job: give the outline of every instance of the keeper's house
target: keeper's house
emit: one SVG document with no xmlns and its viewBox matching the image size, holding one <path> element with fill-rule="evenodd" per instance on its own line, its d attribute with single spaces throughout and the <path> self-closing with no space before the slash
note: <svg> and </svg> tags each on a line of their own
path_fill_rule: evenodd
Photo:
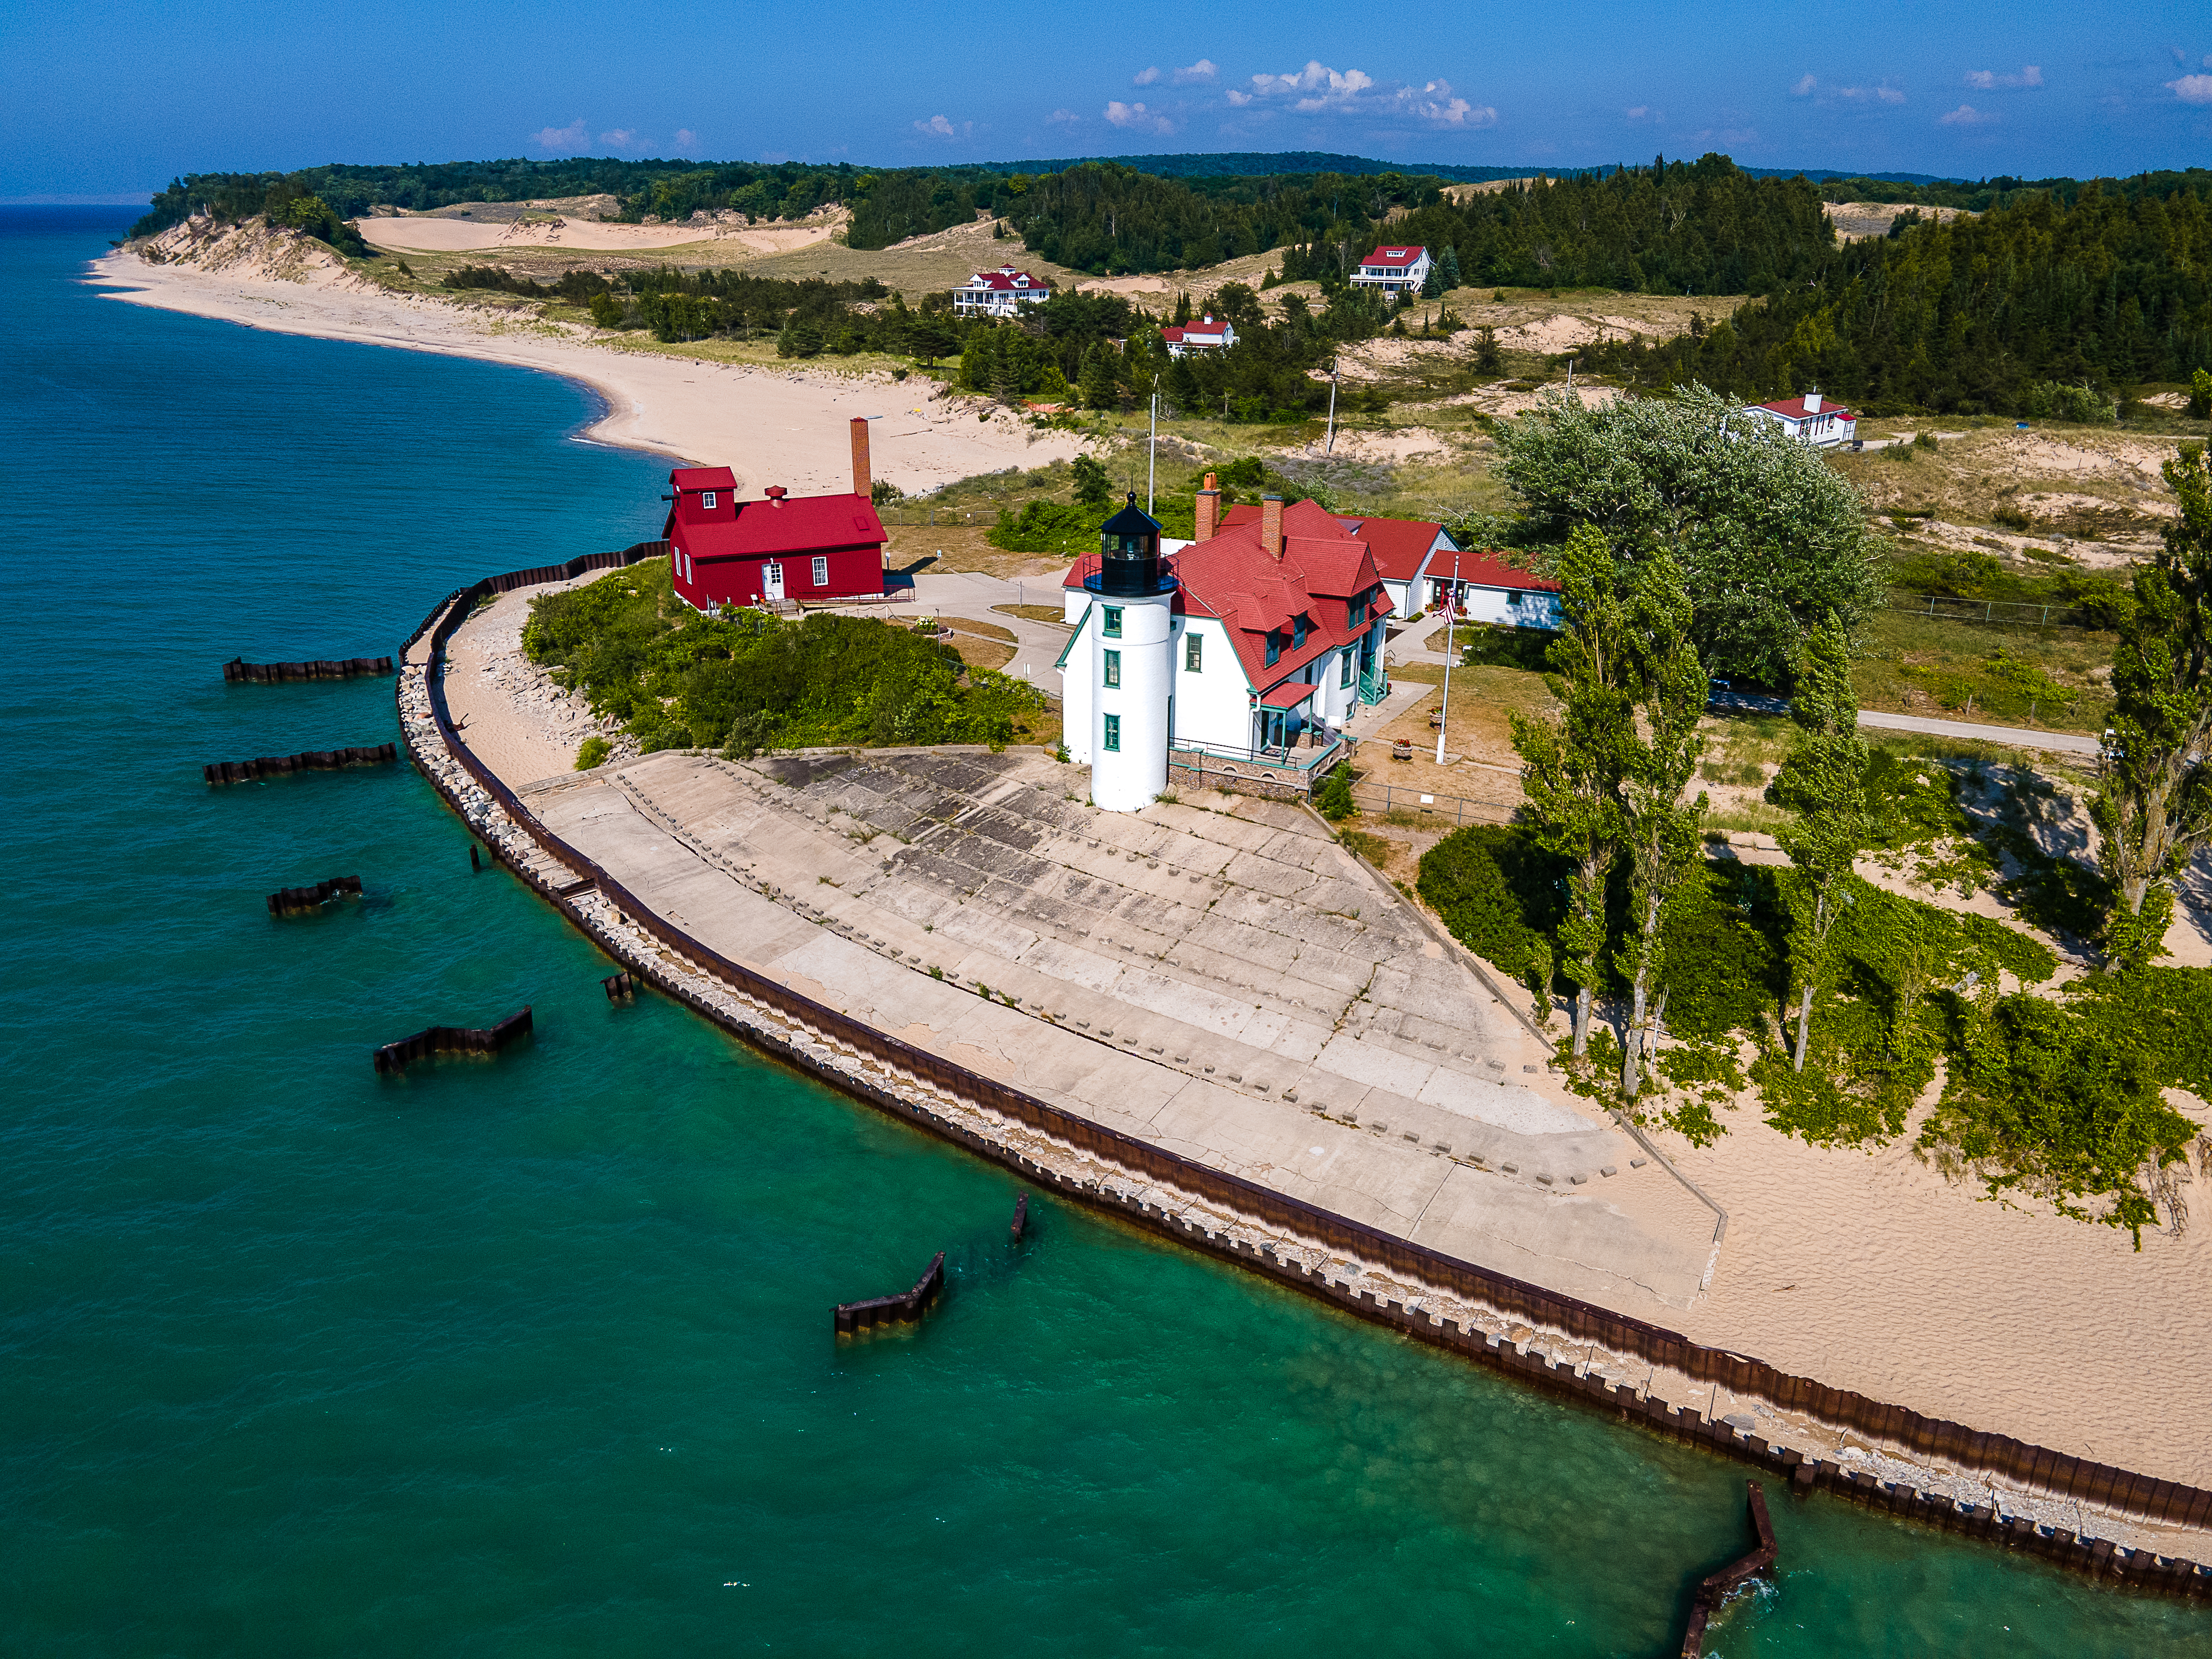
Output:
<svg viewBox="0 0 2212 1659">
<path fill-rule="evenodd" d="M 1232 324 L 1225 320 L 1218 321 L 1208 315 L 1200 320 L 1180 325 L 1164 326 L 1159 332 L 1170 357 L 1178 358 L 1190 353 L 1205 354 L 1224 352 L 1237 343 L 1237 333 Z"/>
<path fill-rule="evenodd" d="M 1393 614 L 1402 621 L 1432 603 L 1427 580 L 1439 568 L 1448 573 L 1455 544 L 1441 524 L 1433 522 L 1337 516 L 1336 521 L 1346 532 L 1368 545 L 1381 580 L 1391 601 Z M 1228 507 L 1222 522 L 1225 529 L 1261 522 L 1263 507 L 1255 503 Z"/>
<path fill-rule="evenodd" d="M 671 544 L 672 580 L 678 596 L 702 612 L 726 606 L 787 606 L 882 598 L 885 592 L 883 551 L 889 537 L 870 498 L 869 441 L 866 420 L 851 422 L 853 493 L 793 497 L 782 486 L 770 487 L 761 500 L 738 501 L 733 471 L 726 467 L 675 469 L 671 472 L 671 504 L 662 535 Z"/>
<path fill-rule="evenodd" d="M 1382 246 L 1372 251 L 1350 280 L 1352 285 L 1374 289 L 1387 294 L 1419 295 L 1430 272 L 1431 262 L 1426 246 Z"/>
<path fill-rule="evenodd" d="M 1196 539 L 1176 553 L 1162 554 L 1158 525 L 1130 503 L 1102 528 L 1102 553 L 1079 559 L 1065 580 L 1065 615 L 1075 629 L 1057 665 L 1063 671 L 1064 739 L 1073 759 L 1091 765 L 1093 802 L 1109 811 L 1138 811 L 1174 784 L 1227 787 L 1281 795 L 1304 795 L 1344 750 L 1338 727 L 1362 705 L 1381 702 L 1389 689 L 1382 663 L 1385 623 L 1393 608 L 1368 544 L 1317 504 L 1267 496 L 1255 519 L 1229 526 L 1218 523 L 1219 493 L 1210 476 L 1197 499 Z"/>
<path fill-rule="evenodd" d="M 1797 398 L 1746 408 L 1742 413 L 1778 425 L 1789 436 L 1816 447 L 1828 447 L 1847 443 L 1856 438 L 1856 413 L 1849 409 L 1825 403 L 1821 393 L 1816 390 Z"/>
</svg>

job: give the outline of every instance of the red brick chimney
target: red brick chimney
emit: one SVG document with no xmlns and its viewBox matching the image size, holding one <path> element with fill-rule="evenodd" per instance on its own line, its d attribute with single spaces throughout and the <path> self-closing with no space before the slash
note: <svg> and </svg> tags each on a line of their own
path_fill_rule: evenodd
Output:
<svg viewBox="0 0 2212 1659">
<path fill-rule="evenodd" d="M 788 492 L 787 488 L 782 486 L 769 486 L 763 492 L 773 507 L 781 508 Z"/>
<path fill-rule="evenodd" d="M 1220 495 L 1215 474 L 1209 472 L 1205 477 L 1203 489 L 1197 494 L 1194 532 L 1194 539 L 1199 542 L 1207 541 L 1216 534 L 1218 527 Z"/>
<path fill-rule="evenodd" d="M 850 423 L 853 479 L 853 493 L 864 498 L 870 496 L 872 483 L 868 428 L 868 422 L 863 417 L 854 417 Z"/>
<path fill-rule="evenodd" d="M 1269 493 L 1262 495 L 1261 545 L 1271 557 L 1280 560 L 1285 550 L 1283 520 L 1284 503 L 1279 495 Z"/>
</svg>

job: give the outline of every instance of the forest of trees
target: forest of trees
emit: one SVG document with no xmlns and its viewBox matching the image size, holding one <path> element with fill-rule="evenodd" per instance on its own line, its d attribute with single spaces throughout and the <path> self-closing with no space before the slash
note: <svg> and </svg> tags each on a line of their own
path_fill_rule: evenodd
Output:
<svg viewBox="0 0 2212 1659">
<path fill-rule="evenodd" d="M 1657 347 L 1623 343 L 1586 354 L 1590 368 L 1649 386 L 1699 382 L 1745 397 L 1766 397 L 1816 386 L 1875 415 L 1917 411 L 2033 414 L 2053 383 L 2090 387 L 2101 399 L 2142 382 L 2186 383 L 2197 369 L 2212 368 L 2212 173 L 2162 195 L 2131 185 L 2082 186 L 2070 203 L 2029 193 L 1978 218 L 1903 224 L 1890 236 L 1838 246 L 1819 261 L 1811 277 L 1739 309 L 1731 319 Z"/>
</svg>

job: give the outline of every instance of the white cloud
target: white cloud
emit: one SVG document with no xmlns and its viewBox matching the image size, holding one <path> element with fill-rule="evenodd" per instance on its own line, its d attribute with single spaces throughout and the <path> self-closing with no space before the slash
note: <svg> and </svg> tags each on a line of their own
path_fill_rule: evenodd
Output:
<svg viewBox="0 0 2212 1659">
<path fill-rule="evenodd" d="M 587 147 L 587 135 L 585 123 L 580 115 L 564 128 L 548 127 L 537 133 L 532 141 L 542 149 L 555 152 L 579 152 Z"/>
<path fill-rule="evenodd" d="M 1626 108 L 1624 112 L 1625 118 L 1631 120 L 1642 120 L 1650 114 L 1650 106 L 1640 105 Z"/>
<path fill-rule="evenodd" d="M 2027 65 L 2016 75 L 2004 75 L 1988 70 L 1969 71 L 1965 77 L 1966 83 L 1977 89 L 1984 90 L 2039 88 L 2045 84 L 2042 73 L 2039 66 Z"/>
<path fill-rule="evenodd" d="M 1133 84 L 1139 86 L 1148 86 L 1155 83 L 1162 78 L 1163 71 L 1157 66 L 1150 66 L 1138 72 L 1133 78 Z"/>
<path fill-rule="evenodd" d="M 1816 76 L 1808 72 L 1792 86 L 1792 95 L 1801 97 L 1809 96 L 1817 85 Z"/>
<path fill-rule="evenodd" d="M 1113 100 L 1107 104 L 1103 112 L 1105 119 L 1114 126 L 1131 130 L 1167 134 L 1174 131 L 1174 124 L 1167 116 L 1151 109 L 1142 101 L 1129 104 Z"/>
<path fill-rule="evenodd" d="M 1905 95 L 1900 89 L 1885 84 L 1871 88 L 1850 87 L 1836 88 L 1833 95 L 1847 100 L 1858 101 L 1874 100 L 1887 104 L 1897 105 L 1905 102 Z"/>
<path fill-rule="evenodd" d="M 2197 74 L 2187 76 L 2164 84 L 2183 102 L 2193 104 L 2212 104 L 2212 75 Z M 2212 65 L 2212 56 L 2208 56 L 2207 64 Z"/>
<path fill-rule="evenodd" d="M 964 137 L 972 133 L 973 122 L 964 122 L 956 125 L 940 112 L 925 120 L 915 120 L 910 125 L 916 133 L 926 137 L 948 139 Z"/>
<path fill-rule="evenodd" d="M 1081 118 L 1075 112 L 1064 108 L 1054 109 L 1048 118 L 1048 122 L 1055 124 L 1073 124 L 1079 122 Z"/>
<path fill-rule="evenodd" d="M 1231 107 L 1243 108 L 1262 101 L 1281 100 L 1297 113 L 1358 112 L 1375 117 L 1411 118 L 1436 127 L 1462 129 L 1492 125 L 1498 119 L 1494 107 L 1474 106 L 1468 100 L 1455 95 L 1449 82 L 1440 78 L 1415 86 L 1403 83 L 1386 85 L 1360 69 L 1338 70 L 1311 59 L 1301 70 L 1281 75 L 1257 74 L 1250 77 L 1249 90 L 1231 88 L 1224 95 Z"/>
<path fill-rule="evenodd" d="M 631 147 L 637 137 L 635 130 L 617 129 L 599 134 L 600 143 L 620 149 Z"/>
<path fill-rule="evenodd" d="M 1202 58 L 1194 64 L 1174 70 L 1172 78 L 1175 84 L 1184 85 L 1213 81 L 1218 76 L 1218 67 L 1211 60 Z"/>
<path fill-rule="evenodd" d="M 1966 126 L 1988 124 L 1996 119 L 1996 116 L 1978 111 L 1968 104 L 1962 104 L 1957 108 L 1939 117 L 1939 124 Z"/>
<path fill-rule="evenodd" d="M 699 142 L 696 134 L 688 129 L 678 129 L 674 137 L 675 148 L 680 152 L 689 152 L 696 149 Z"/>
</svg>

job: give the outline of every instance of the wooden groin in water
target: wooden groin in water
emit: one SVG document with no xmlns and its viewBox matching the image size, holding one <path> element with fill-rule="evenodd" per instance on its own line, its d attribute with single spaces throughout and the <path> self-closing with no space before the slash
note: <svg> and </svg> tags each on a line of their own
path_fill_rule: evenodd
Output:
<svg viewBox="0 0 2212 1659">
<path fill-rule="evenodd" d="M 1018 1243 L 1025 1236 L 1028 1217 L 1028 1195 L 1024 1193 L 1019 1194 L 1010 1228 L 1011 1238 Z"/>
<path fill-rule="evenodd" d="M 373 1060 L 377 1073 L 385 1073 L 403 1068 L 408 1063 L 441 1054 L 495 1054 L 533 1030 L 532 1007 L 528 1005 L 489 1029 L 434 1026 L 374 1050 Z"/>
<path fill-rule="evenodd" d="M 1749 1512 L 1758 1540 L 1754 1548 L 1724 1569 L 1706 1577 L 1697 1589 L 1680 1651 L 1683 1659 L 1700 1659 L 1705 1632 L 1711 1618 L 1732 1592 L 1773 1568 L 1778 1552 L 1760 1483 L 1747 1481 Z"/>
<path fill-rule="evenodd" d="M 254 664 L 235 658 L 222 665 L 223 678 L 227 683 L 271 684 L 296 681 L 331 680 L 392 674 L 395 659 L 388 656 L 337 659 Z"/>
<path fill-rule="evenodd" d="M 833 1311 L 834 1328 L 838 1335 L 855 1334 L 880 1324 L 916 1322 L 942 1291 L 945 1252 L 939 1251 L 915 1285 L 907 1292 L 836 1305 Z"/>
<path fill-rule="evenodd" d="M 363 888 L 359 876 L 344 876 L 327 879 L 309 887 L 287 888 L 268 896 L 266 902 L 270 915 L 278 916 L 317 909 L 340 896 L 360 896 Z"/>
<path fill-rule="evenodd" d="M 307 771 L 327 771 L 357 766 L 392 763 L 397 760 L 397 744 L 390 742 L 380 744 L 304 752 L 285 757 L 266 757 L 242 762 L 209 763 L 204 767 L 204 777 L 209 784 L 232 784 Z"/>
</svg>

